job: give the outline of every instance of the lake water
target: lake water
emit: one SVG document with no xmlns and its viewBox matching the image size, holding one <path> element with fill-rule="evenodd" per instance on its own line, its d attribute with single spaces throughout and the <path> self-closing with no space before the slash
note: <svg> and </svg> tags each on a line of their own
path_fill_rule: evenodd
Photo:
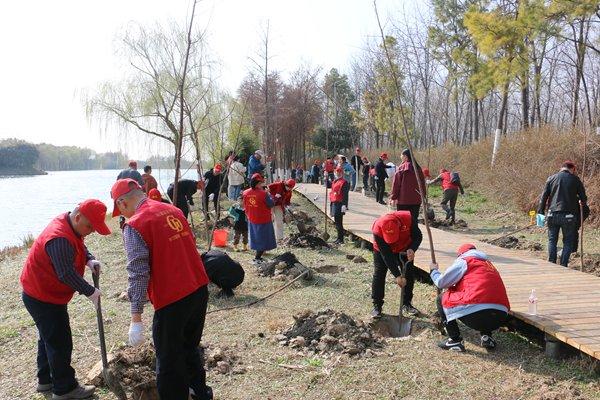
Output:
<svg viewBox="0 0 600 400">
<path fill-rule="evenodd" d="M 0 249 L 13 245 L 20 245 L 25 235 L 32 234 L 35 238 L 44 229 L 51 219 L 63 212 L 72 210 L 78 203 L 89 198 L 96 198 L 107 204 L 108 212 L 112 211 L 112 201 L 110 197 L 110 189 L 120 170 L 92 170 L 90 171 L 58 171 L 50 172 L 46 175 L 26 177 L 0 178 L 0 222 L 2 226 L 0 230 Z M 164 193 L 174 177 L 174 170 L 154 170 L 153 174 L 159 183 L 159 190 Z M 184 178 L 197 179 L 196 170 L 187 171 L 183 170 Z"/>
</svg>

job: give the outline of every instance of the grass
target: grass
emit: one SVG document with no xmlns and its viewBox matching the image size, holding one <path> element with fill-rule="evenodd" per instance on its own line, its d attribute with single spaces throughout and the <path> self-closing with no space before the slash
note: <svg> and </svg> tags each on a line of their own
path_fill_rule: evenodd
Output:
<svg viewBox="0 0 600 400">
<path fill-rule="evenodd" d="M 293 324 L 293 315 L 301 310 L 331 308 L 367 321 L 371 306 L 370 287 L 373 255 L 348 243 L 339 248 L 325 251 L 291 249 L 306 266 L 331 265 L 345 266 L 345 271 L 337 274 L 317 274 L 313 281 L 296 283 L 267 301 L 252 307 L 211 314 L 207 316 L 203 340 L 205 344 L 227 346 L 235 350 L 248 372 L 238 375 L 223 375 L 208 371 L 208 382 L 213 388 L 217 399 L 437 399 L 596 399 L 600 398 L 598 377 L 583 356 L 559 361 L 548 360 L 538 346 L 513 333 L 496 334 L 499 350 L 489 354 L 478 347 L 478 334 L 462 327 L 468 351 L 464 354 L 453 354 L 437 349 L 435 342 L 441 338 L 426 317 L 415 319 L 413 335 L 409 340 L 389 339 L 381 354 L 374 357 L 355 358 L 311 354 L 280 346 L 271 339 L 278 331 Z M 23 249 L 0 262 L 0 326 L 8 327 L 6 340 L 0 342 L 0 399 L 30 399 L 35 397 L 35 363 L 37 332 L 21 303 L 18 279 L 26 253 Z M 102 282 L 107 346 L 111 350 L 126 342 L 129 323 L 129 303 L 118 302 L 115 297 L 127 287 L 126 260 L 119 231 L 113 219 L 111 226 L 115 233 L 105 237 L 94 235 L 85 240 L 89 249 L 103 264 Z M 95 316 L 89 300 L 76 295 L 69 307 L 74 341 L 73 364 L 80 379 L 100 359 Z M 210 288 L 209 310 L 239 304 L 266 295 L 281 286 L 282 282 L 257 276 L 250 262 L 252 255 L 249 251 L 231 254 L 246 270 L 246 279 L 232 299 L 214 298 L 215 288 Z M 427 315 L 433 313 L 435 292 L 432 287 L 416 282 L 414 303 Z M 392 313 L 399 308 L 399 292 L 390 280 L 386 288 L 385 311 Z M 293 202 L 322 222 L 323 217 L 307 202 L 294 195 Z M 488 213 L 496 206 L 470 193 L 462 201 L 483 203 Z M 152 310 L 147 306 L 143 317 L 147 336 L 150 337 Z M 369 261 L 365 264 L 347 263 L 346 254 L 361 255 Z M 98 399 L 115 399 L 107 390 L 99 390 Z M 470 223 L 480 217 L 479 212 L 468 216 Z M 281 364 L 305 367 L 296 369 L 285 368 Z M 288 249 L 276 249 L 268 258 Z"/>
</svg>

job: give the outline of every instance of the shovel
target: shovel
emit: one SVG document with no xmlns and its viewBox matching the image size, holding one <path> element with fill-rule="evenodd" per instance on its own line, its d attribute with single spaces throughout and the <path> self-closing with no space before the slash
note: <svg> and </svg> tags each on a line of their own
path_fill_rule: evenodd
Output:
<svg viewBox="0 0 600 400">
<path fill-rule="evenodd" d="M 97 320 L 99 337 L 103 370 L 102 373 L 105 384 L 115 395 L 120 400 L 127 400 L 127 397 L 123 388 L 118 380 L 108 366 L 108 360 L 106 348 L 104 329 L 100 298 L 98 299 L 97 316 Z M 95 288 L 99 289 L 99 273 L 92 273 L 93 280 Z"/>
<path fill-rule="evenodd" d="M 296 217 L 291 210 L 288 209 L 287 212 L 290 217 L 295 223 L 298 230 L 301 235 L 302 235 L 306 234 L 307 230 L 305 225 L 303 221 L 302 221 L 297 218 Z"/>
</svg>

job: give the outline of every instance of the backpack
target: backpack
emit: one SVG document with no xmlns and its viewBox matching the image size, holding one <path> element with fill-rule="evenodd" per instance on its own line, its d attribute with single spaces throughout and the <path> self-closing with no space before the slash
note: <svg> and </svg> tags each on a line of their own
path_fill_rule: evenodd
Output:
<svg viewBox="0 0 600 400">
<path fill-rule="evenodd" d="M 458 173 L 459 172 L 452 172 L 450 182 L 453 184 L 459 184 L 460 182 L 460 177 Z"/>
</svg>

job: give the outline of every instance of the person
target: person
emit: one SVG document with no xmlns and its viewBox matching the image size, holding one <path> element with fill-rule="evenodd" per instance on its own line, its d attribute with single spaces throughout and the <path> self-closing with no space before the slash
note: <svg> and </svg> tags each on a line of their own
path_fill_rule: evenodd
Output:
<svg viewBox="0 0 600 400">
<path fill-rule="evenodd" d="M 152 168 L 150 165 L 146 165 L 143 170 L 144 170 L 144 174 L 140 175 L 142 176 L 142 183 L 143 181 L 142 187 L 145 193 L 149 193 L 149 191 L 158 187 L 157 181 L 156 180 L 152 175 Z"/>
<path fill-rule="evenodd" d="M 351 190 L 353 191 L 356 190 L 358 176 L 357 178 L 358 172 L 362 170 L 363 164 L 363 159 L 361 155 L 361 149 L 358 147 L 355 148 L 355 153 L 352 157 L 350 163 L 353 168 L 355 172 L 352 176 Z M 364 183 L 364 179 L 363 177 L 363 181 Z"/>
<path fill-rule="evenodd" d="M 157 188 L 153 188 L 148 192 L 147 197 L 152 200 L 161 202 L 171 204 L 168 200 L 162 198 L 162 196 L 160 192 Z"/>
<path fill-rule="evenodd" d="M 321 175 L 321 169 L 319 165 L 319 160 L 316 160 L 311 168 L 310 176 L 311 178 L 311 183 L 316 184 L 320 183 L 319 182 L 319 178 Z"/>
<path fill-rule="evenodd" d="M 20 282 L 23 289 L 22 298 L 25 307 L 35 322 L 39 337 L 37 344 L 37 392 L 53 391 L 53 400 L 70 399 L 81 399 L 91 397 L 95 390 L 94 386 L 82 386 L 77 382 L 71 363 L 73 344 L 67 305 L 71 300 L 75 292 L 85 296 L 97 307 L 101 294 L 100 290 L 89 284 L 83 277 L 87 265 L 92 273 L 100 274 L 100 264 L 88 250 L 83 240 L 94 231 L 102 235 L 109 235 L 111 230 L 105 224 L 106 207 L 100 200 L 90 199 L 82 202 L 72 211 L 60 215 L 53 219 L 36 239 L 30 249 L 20 277 Z"/>
<path fill-rule="evenodd" d="M 420 166 L 412 162 L 412 158 L 409 149 L 404 149 L 402 153 L 402 162 L 394 176 L 390 200 L 391 202 L 396 204 L 397 210 L 406 210 L 410 211 L 413 218 L 414 223 L 417 223 L 421 202 L 420 187 L 425 188 L 425 181 L 423 173 Z M 421 187 L 417 181 L 417 173 L 421 182 Z"/>
<path fill-rule="evenodd" d="M 363 194 L 367 195 L 366 194 L 366 193 L 369 189 L 369 183 L 370 171 L 371 165 L 367 157 L 363 157 L 362 160 L 362 174 Z"/>
<path fill-rule="evenodd" d="M 234 234 L 233 247 L 235 252 L 239 251 L 238 245 L 240 241 L 240 238 L 242 238 L 243 246 L 243 251 L 247 251 L 248 247 L 248 227 L 247 218 L 244 210 L 238 203 L 232 205 L 228 211 L 230 216 L 233 218 L 234 222 L 233 228 L 234 230 Z"/>
<path fill-rule="evenodd" d="M 418 310 L 412 306 L 413 291 L 415 278 L 413 264 L 415 253 L 418 249 L 422 241 L 422 234 L 417 224 L 413 223 L 412 217 L 409 211 L 396 211 L 384 215 L 375 220 L 372 226 L 373 239 L 374 270 L 372 280 L 372 288 L 371 295 L 373 303 L 373 310 L 371 315 L 374 319 L 381 318 L 385 292 L 385 280 L 388 269 L 394 277 L 396 284 L 405 288 L 403 301 L 403 309 L 407 312 L 414 315 L 418 314 Z M 399 268 L 401 260 L 406 265 L 404 277 Z"/>
<path fill-rule="evenodd" d="M 178 182 L 177 194 L 178 192 L 177 201 L 175 206 L 180 209 L 187 219 L 189 212 L 189 207 L 194 205 L 193 199 L 193 195 L 199 190 L 203 189 L 203 182 L 187 179 L 181 179 Z M 171 183 L 167 190 L 167 194 L 169 198 L 173 201 L 174 183 Z"/>
<path fill-rule="evenodd" d="M 348 163 L 346 157 L 344 156 L 340 156 L 340 160 L 339 164 L 343 169 L 344 179 L 350 183 L 352 179 L 353 175 L 355 177 L 356 173 L 355 169 Z"/>
<path fill-rule="evenodd" d="M 258 264 L 263 262 L 262 257 L 265 251 L 271 250 L 276 248 L 276 242 L 271 213 L 274 203 L 270 195 L 265 189 L 263 175 L 256 173 L 251 177 L 250 184 L 250 188 L 243 192 L 243 203 L 248 221 L 248 225 L 250 244 L 250 248 L 256 252 L 253 263 Z"/>
<path fill-rule="evenodd" d="M 203 200 L 204 208 L 206 212 L 207 219 L 210 219 L 209 212 L 209 202 L 212 200 L 215 211 L 216 219 L 219 220 L 219 215 L 216 215 L 218 206 L 219 195 L 222 181 L 222 168 L 221 164 L 217 164 L 213 167 L 204 174 L 204 183 Z"/>
<path fill-rule="evenodd" d="M 246 168 L 239 160 L 239 156 L 235 155 L 228 171 L 228 198 L 232 201 L 237 201 L 240 195 L 242 186 L 243 186 L 245 179 Z"/>
<path fill-rule="evenodd" d="M 145 331 L 142 317 L 145 301 L 149 299 L 154 309 L 152 325 L 152 337 L 156 355 L 156 383 L 160 399 L 187 400 L 191 393 L 193 399 L 212 400 L 212 389 L 206 385 L 206 375 L 198 346 L 202 337 L 208 300 L 208 278 L 192 232 L 186 218 L 181 210 L 169 204 L 148 200 L 138 183 L 128 178 L 114 183 L 110 191 L 114 204 L 113 216 L 124 215 L 127 219 L 123 233 L 123 242 L 127 258 L 128 294 L 130 300 L 131 320 L 129 331 L 129 344 L 136 347 L 144 342 Z"/>
<path fill-rule="evenodd" d="M 375 185 L 376 179 L 375 181 L 376 172 L 375 165 L 371 164 L 369 172 L 369 183 L 370 189 L 372 192 L 376 192 L 376 183 Z"/>
<path fill-rule="evenodd" d="M 245 272 L 241 264 L 233 260 L 226 253 L 214 249 L 201 254 L 204 267 L 210 281 L 222 290 L 216 296 L 229 298 L 235 295 L 233 290 L 243 282 L 245 276 Z"/>
<path fill-rule="evenodd" d="M 348 209 L 349 191 L 350 186 L 348 181 L 345 180 L 343 176 L 343 168 L 339 165 L 334 172 L 334 180 L 331 186 L 331 190 L 329 194 L 330 206 L 330 215 L 333 216 L 337 232 L 337 239 L 333 242 L 336 244 L 342 244 L 344 241 L 343 217 Z"/>
<path fill-rule="evenodd" d="M 328 156 L 326 160 L 323 164 L 324 177 L 325 185 L 327 185 L 327 187 L 331 187 L 331 183 L 334 179 L 334 176 L 335 164 L 331 156 Z"/>
<path fill-rule="evenodd" d="M 455 208 L 459 190 L 460 190 L 461 195 L 464 195 L 464 190 L 460 181 L 460 179 L 454 178 L 459 175 L 455 175 L 446 169 L 442 168 L 439 175 L 435 179 L 425 181 L 428 185 L 440 182 L 443 190 L 443 197 L 441 203 L 442 208 L 446 213 L 446 220 L 450 219 L 450 223 L 454 225 L 455 219 Z"/>
<path fill-rule="evenodd" d="M 268 185 L 268 189 L 275 206 L 271 210 L 273 219 L 275 235 L 276 239 L 278 242 L 282 240 L 284 235 L 284 214 L 291 202 L 292 191 L 296 183 L 294 179 L 289 179 L 285 181 L 278 181 Z"/>
<path fill-rule="evenodd" d="M 301 165 L 299 163 L 296 168 L 296 181 L 302 183 L 304 180 L 304 171 Z"/>
<path fill-rule="evenodd" d="M 134 160 L 130 160 L 128 163 L 128 168 L 121 171 L 118 175 L 116 180 L 124 179 L 126 178 L 130 178 L 134 180 L 143 187 L 144 183 L 142 176 L 137 170 L 137 162 Z"/>
<path fill-rule="evenodd" d="M 290 173 L 290 178 L 294 180 L 298 179 L 297 178 L 297 172 L 296 168 L 295 168 L 293 163 L 292 162 Z"/>
<path fill-rule="evenodd" d="M 553 263 L 557 263 L 557 246 L 559 231 L 562 231 L 563 247 L 560 259 L 560 265 L 567 267 L 571 253 L 577 249 L 578 237 L 578 229 L 581 223 L 580 215 L 582 212 L 584 221 L 589 214 L 589 209 L 586 192 L 583 184 L 576 174 L 576 166 L 572 161 L 568 160 L 563 163 L 559 172 L 549 177 L 546 182 L 544 190 L 541 196 L 537 214 L 546 215 L 548 230 L 548 260 Z"/>
<path fill-rule="evenodd" d="M 248 161 L 247 174 L 248 178 L 250 178 L 256 173 L 264 174 L 265 167 L 265 163 L 263 161 L 263 152 L 260 150 L 256 150 L 254 154 L 250 156 Z"/>
<path fill-rule="evenodd" d="M 510 306 L 506 290 L 500 275 L 488 257 L 484 252 L 477 250 L 473 244 L 463 244 L 458 249 L 457 254 L 458 258 L 454 262 L 443 274 L 439 270 L 439 266 L 432 263 L 430 267 L 430 275 L 433 282 L 439 289 L 447 289 L 437 297 L 437 308 L 449 338 L 437 344 L 442 349 L 460 352 L 465 351 L 457 320 L 461 321 L 467 326 L 480 332 L 481 347 L 492 350 L 497 346 L 496 342 L 492 337 L 492 332 L 500 327 L 507 319 Z"/>
<path fill-rule="evenodd" d="M 386 170 L 386 162 L 388 159 L 387 153 L 382 153 L 379 158 L 375 166 L 375 173 L 374 177 L 376 186 L 376 201 L 380 204 L 386 204 L 383 200 L 384 195 L 385 191 L 385 181 L 388 176 Z"/>
</svg>

